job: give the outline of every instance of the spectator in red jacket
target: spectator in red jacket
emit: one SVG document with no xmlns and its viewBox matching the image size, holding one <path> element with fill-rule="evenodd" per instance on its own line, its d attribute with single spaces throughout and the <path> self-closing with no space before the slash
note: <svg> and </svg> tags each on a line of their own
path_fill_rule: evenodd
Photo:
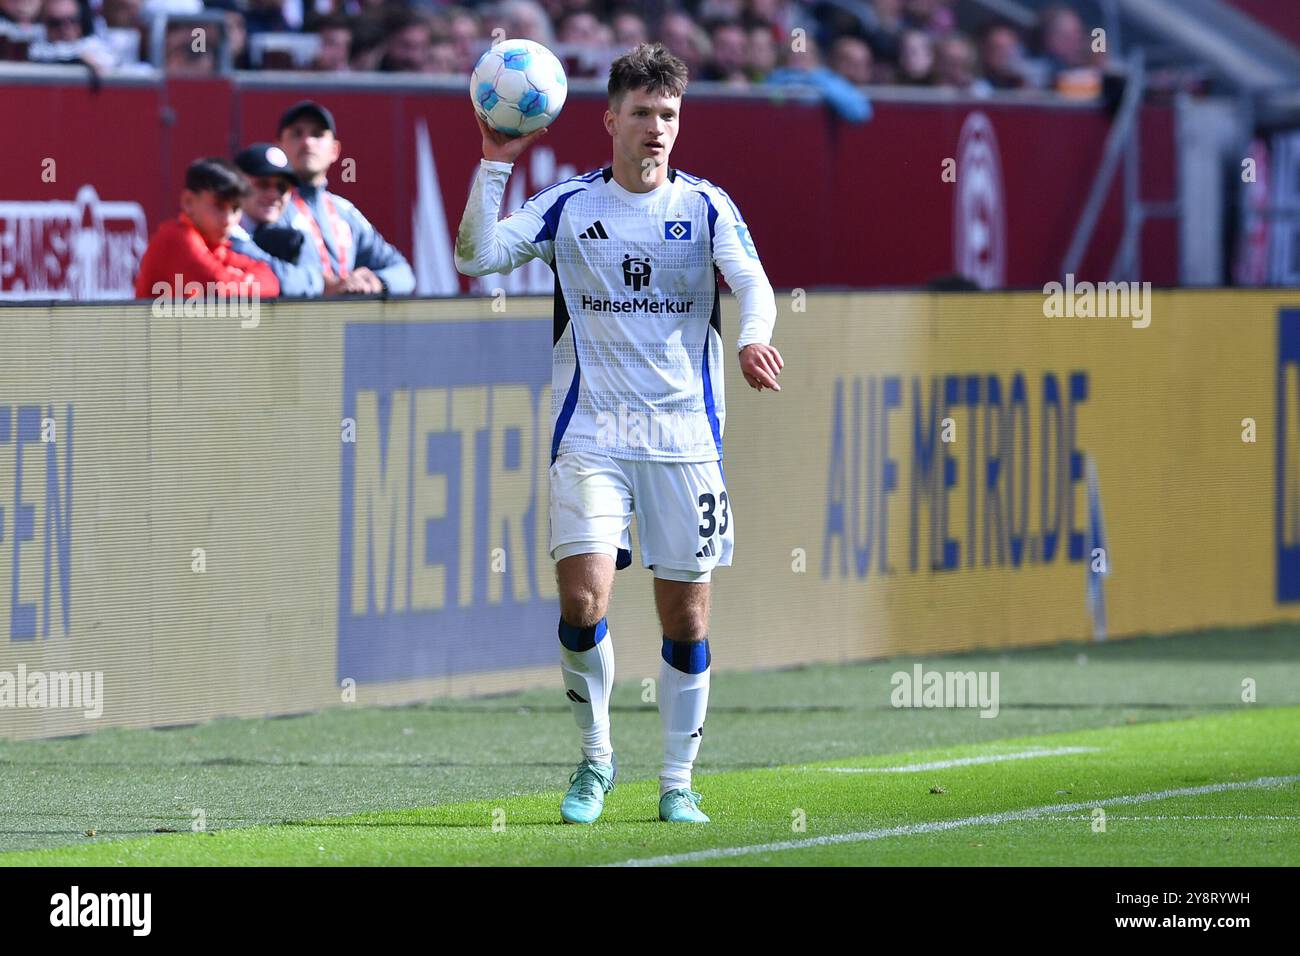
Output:
<svg viewBox="0 0 1300 956">
<path fill-rule="evenodd" d="M 135 285 L 136 298 L 166 298 L 177 300 L 212 294 L 219 285 L 224 296 L 270 298 L 280 295 L 279 282 L 268 264 L 231 251 L 230 235 L 240 222 L 242 202 L 252 193 L 249 183 L 237 167 L 220 157 L 195 160 L 187 170 L 180 202 L 182 211 L 176 219 L 164 222 L 157 230 L 142 259 Z"/>
</svg>

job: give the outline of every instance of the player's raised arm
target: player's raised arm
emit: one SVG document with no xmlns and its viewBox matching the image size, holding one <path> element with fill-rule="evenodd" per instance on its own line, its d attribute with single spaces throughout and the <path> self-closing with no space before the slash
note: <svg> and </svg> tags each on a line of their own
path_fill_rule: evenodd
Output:
<svg viewBox="0 0 1300 956">
<path fill-rule="evenodd" d="M 784 363 L 778 351 L 770 343 L 777 313 L 774 293 L 759 259 L 747 226 L 731 199 L 722 190 L 714 188 L 711 200 L 717 212 L 713 240 L 714 260 L 740 304 L 740 331 L 737 345 L 742 372 L 747 382 L 758 391 L 768 388 L 779 391 L 780 387 L 776 380 Z"/>
<path fill-rule="evenodd" d="M 456 267 L 463 275 L 476 276 L 511 271 L 533 258 L 550 259 L 550 242 L 537 241 L 546 226 L 534 203 L 527 203 L 505 219 L 498 221 L 497 217 L 513 163 L 528 146 L 546 132 L 545 128 L 521 137 L 508 137 L 490 128 L 475 113 L 475 117 L 483 136 L 483 159 L 477 172 L 458 232 L 454 255 Z"/>
</svg>

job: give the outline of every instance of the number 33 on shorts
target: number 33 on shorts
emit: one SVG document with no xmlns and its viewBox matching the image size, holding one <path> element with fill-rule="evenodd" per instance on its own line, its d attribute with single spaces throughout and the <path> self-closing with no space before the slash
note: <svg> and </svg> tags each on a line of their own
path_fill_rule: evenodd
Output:
<svg viewBox="0 0 1300 956">
<path fill-rule="evenodd" d="M 692 569 L 706 570 L 719 565 L 730 566 L 734 542 L 734 513 L 719 461 L 672 466 L 678 471 L 677 481 L 683 483 L 693 505 L 693 528 L 680 527 L 673 535 L 681 534 L 692 542 L 689 553 L 672 556 L 684 558 Z"/>
<path fill-rule="evenodd" d="M 726 489 L 716 492 L 709 491 L 700 493 L 698 497 L 698 504 L 701 510 L 701 521 L 698 527 L 700 548 L 696 556 L 702 558 L 711 558 L 718 555 L 716 537 L 726 537 L 731 525 L 729 500 Z"/>
<path fill-rule="evenodd" d="M 715 567 L 732 565 L 735 517 L 720 461 L 705 462 L 645 462 L 623 463 L 632 469 L 637 524 L 642 548 L 643 563 L 647 566 L 686 572 L 708 572 Z"/>
</svg>

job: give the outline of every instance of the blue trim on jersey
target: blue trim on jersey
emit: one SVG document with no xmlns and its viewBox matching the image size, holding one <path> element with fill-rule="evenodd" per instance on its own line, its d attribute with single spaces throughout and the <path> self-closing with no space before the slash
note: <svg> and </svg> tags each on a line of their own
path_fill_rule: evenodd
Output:
<svg viewBox="0 0 1300 956">
<path fill-rule="evenodd" d="M 706 413 L 719 457 L 722 457 L 722 442 L 719 425 L 716 413 L 709 366 L 709 338 L 706 330 L 703 359 L 703 394 Z"/>
<path fill-rule="evenodd" d="M 558 230 L 558 223 L 564 207 L 570 198 L 584 190 L 576 189 L 559 197 L 550 207 L 543 216 L 544 224 L 532 241 L 538 243 L 544 241 L 554 241 Z"/>
<path fill-rule="evenodd" d="M 707 193 L 701 191 L 697 193 L 704 199 L 708 208 L 708 227 L 711 244 L 714 239 L 716 234 L 715 224 L 718 216 L 717 210 Z"/>
<path fill-rule="evenodd" d="M 559 416 L 556 423 L 552 447 L 551 463 L 553 464 L 558 456 L 558 449 L 564 433 L 575 411 L 579 391 L 580 373 L 580 366 L 576 344 L 576 325 L 570 320 L 571 335 L 573 339 L 575 366 L 574 375 Z"/>
<path fill-rule="evenodd" d="M 601 175 L 604 170 L 595 170 L 595 171 L 572 177 L 553 184 L 541 190 L 528 198 L 525 202 L 533 202 L 537 200 L 546 193 L 561 186 L 574 182 L 591 183 L 593 177 Z"/>
<path fill-rule="evenodd" d="M 707 180 L 682 171 L 678 169 L 678 174 L 683 177 L 692 185 L 705 185 L 715 190 L 725 198 L 732 211 L 738 221 L 743 223 L 744 220 L 738 208 L 727 192 L 715 184 Z"/>
</svg>

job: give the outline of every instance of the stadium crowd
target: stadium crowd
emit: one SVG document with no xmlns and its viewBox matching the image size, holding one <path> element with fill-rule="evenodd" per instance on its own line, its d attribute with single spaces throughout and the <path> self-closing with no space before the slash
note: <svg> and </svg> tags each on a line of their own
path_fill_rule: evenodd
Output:
<svg viewBox="0 0 1300 956">
<path fill-rule="evenodd" d="M 187 169 L 177 217 L 163 222 L 150 240 L 135 280 L 136 297 L 180 301 L 223 289 L 226 296 L 247 293 L 263 298 L 361 294 L 405 295 L 415 291 L 415 275 L 402 253 L 387 242 L 351 201 L 329 190 L 328 171 L 341 157 L 335 117 L 326 106 L 308 99 L 292 106 L 280 117 L 276 140 L 252 143 L 230 161 L 218 156 L 195 159 Z"/>
<path fill-rule="evenodd" d="M 1067 3 L 1046 8 L 1033 31 L 982 15 L 985 7 L 962 9 L 973 0 L 468 0 L 456 5 L 440 0 L 119 0 L 0 0 L 0 60 L 81 61 L 95 71 L 163 68 L 170 72 L 213 72 L 226 63 L 237 69 L 308 69 L 327 73 L 379 71 L 465 77 L 494 36 L 535 39 L 556 51 L 573 77 L 602 77 L 615 56 L 642 40 L 658 40 L 687 63 L 692 77 L 738 87 L 790 83 L 817 86 L 844 116 L 861 120 L 870 112 L 843 88 L 872 84 L 942 87 L 973 93 L 1028 88 L 1091 96 L 1099 86 L 1102 54 L 1093 52 L 1089 27 Z M 194 29 L 216 34 L 216 42 L 196 42 Z M 975 25 L 966 33 L 957 27 L 962 13 Z"/>
</svg>

